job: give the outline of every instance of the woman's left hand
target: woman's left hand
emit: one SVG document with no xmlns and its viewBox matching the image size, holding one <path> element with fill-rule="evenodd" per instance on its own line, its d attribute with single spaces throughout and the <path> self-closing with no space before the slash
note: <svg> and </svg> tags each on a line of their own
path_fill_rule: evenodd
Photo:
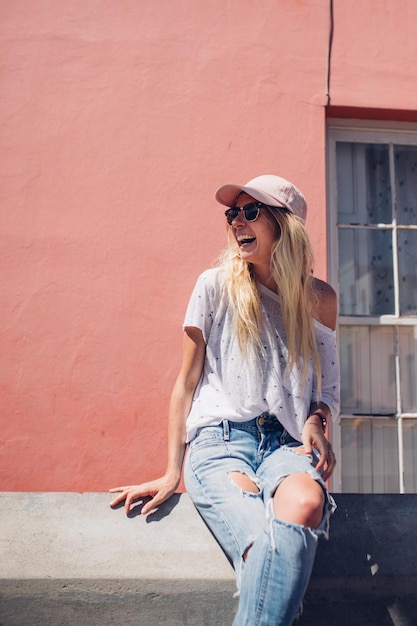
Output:
<svg viewBox="0 0 417 626">
<path fill-rule="evenodd" d="M 314 420 L 305 422 L 302 433 L 302 440 L 304 448 L 306 454 L 311 454 L 314 448 L 319 452 L 320 458 L 316 468 L 317 470 L 322 472 L 323 479 L 326 481 L 331 477 L 336 465 L 336 459 L 331 444 L 326 437 L 321 425 Z"/>
</svg>

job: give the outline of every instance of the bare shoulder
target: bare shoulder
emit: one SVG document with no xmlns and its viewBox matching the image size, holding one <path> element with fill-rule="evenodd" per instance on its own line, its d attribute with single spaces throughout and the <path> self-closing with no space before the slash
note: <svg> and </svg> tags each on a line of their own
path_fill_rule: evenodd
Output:
<svg viewBox="0 0 417 626">
<path fill-rule="evenodd" d="M 313 277 L 313 283 L 312 281 L 313 288 L 316 298 L 314 313 L 314 317 L 324 325 L 332 329 L 336 329 L 337 319 L 337 296 L 335 290 L 326 282 L 320 279 Z"/>
</svg>

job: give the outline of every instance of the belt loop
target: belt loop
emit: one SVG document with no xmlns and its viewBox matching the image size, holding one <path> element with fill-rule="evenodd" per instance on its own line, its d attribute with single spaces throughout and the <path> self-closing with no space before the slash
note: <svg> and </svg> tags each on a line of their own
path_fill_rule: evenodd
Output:
<svg viewBox="0 0 417 626">
<path fill-rule="evenodd" d="M 224 419 L 222 423 L 223 425 L 224 442 L 225 441 L 229 441 L 230 439 L 230 434 L 229 423 L 227 419 Z"/>
</svg>

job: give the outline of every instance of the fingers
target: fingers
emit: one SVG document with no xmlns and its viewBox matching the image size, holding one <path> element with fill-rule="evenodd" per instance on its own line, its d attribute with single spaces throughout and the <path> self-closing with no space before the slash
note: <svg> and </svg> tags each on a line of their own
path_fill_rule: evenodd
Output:
<svg viewBox="0 0 417 626">
<path fill-rule="evenodd" d="M 326 454 L 325 463 L 326 463 L 326 467 L 323 473 L 323 476 L 324 480 L 328 480 L 332 474 L 335 468 L 337 461 L 334 452 L 330 443 L 328 443 Z"/>
<path fill-rule="evenodd" d="M 302 438 L 303 442 L 304 449 L 306 454 L 312 454 L 314 449 L 318 450 L 320 459 L 317 466 L 319 470 L 323 466 L 324 462 L 322 458 L 325 454 L 327 450 L 327 440 L 324 436 L 322 431 L 316 431 L 304 433 Z"/>
<path fill-rule="evenodd" d="M 125 499 L 126 496 L 124 492 L 125 492 L 127 488 L 125 487 L 119 487 L 117 488 L 113 488 L 109 490 L 109 493 L 113 493 L 122 492 L 121 495 L 117 496 L 112 502 L 110 502 L 109 506 L 112 507 L 116 506 Z"/>
<path fill-rule="evenodd" d="M 155 495 L 155 497 L 148 501 L 143 507 L 141 512 L 142 516 L 147 514 L 157 507 L 162 501 L 162 499 L 158 499 Z"/>
<path fill-rule="evenodd" d="M 142 487 L 142 489 L 137 486 L 126 486 L 122 487 L 113 488 L 108 491 L 111 493 L 120 493 L 109 505 L 110 507 L 114 507 L 121 503 L 121 502 L 125 501 L 125 510 L 127 515 L 130 510 L 132 505 L 139 499 L 149 494 Z"/>
<path fill-rule="evenodd" d="M 170 497 L 175 492 L 176 484 L 172 484 L 167 487 L 163 481 L 156 480 L 145 484 L 119 487 L 110 489 L 109 492 L 120 494 L 109 504 L 113 508 L 124 501 L 124 508 L 127 515 L 130 511 L 134 503 L 139 501 L 143 505 L 140 512 L 143 515 L 145 515 L 153 510 Z"/>
<path fill-rule="evenodd" d="M 176 486 L 167 487 L 165 484 L 158 483 L 153 489 L 147 489 L 146 494 L 149 498 L 144 504 L 141 511 L 141 515 L 145 515 L 151 512 L 165 502 L 174 494 Z"/>
<path fill-rule="evenodd" d="M 127 515 L 130 511 L 131 507 L 141 496 L 138 494 L 134 492 L 128 492 L 126 496 L 125 503 L 125 511 Z"/>
<path fill-rule="evenodd" d="M 336 464 L 336 460 L 331 443 L 326 438 L 321 430 L 312 427 L 307 429 L 303 433 L 303 442 L 305 451 L 308 455 L 315 448 L 319 454 L 319 460 L 316 466 L 316 469 L 321 472 L 324 480 L 327 481 L 334 471 Z"/>
<path fill-rule="evenodd" d="M 303 441 L 303 445 L 305 453 L 305 454 L 309 455 L 312 454 L 313 450 L 313 446 L 311 442 L 310 444 L 310 441 Z"/>
<path fill-rule="evenodd" d="M 313 422 L 306 422 L 303 429 L 302 434 L 302 440 L 305 450 L 307 454 L 311 454 L 313 448 L 317 448 L 321 455 L 324 450 L 327 440 L 323 432 L 322 427 Z"/>
</svg>

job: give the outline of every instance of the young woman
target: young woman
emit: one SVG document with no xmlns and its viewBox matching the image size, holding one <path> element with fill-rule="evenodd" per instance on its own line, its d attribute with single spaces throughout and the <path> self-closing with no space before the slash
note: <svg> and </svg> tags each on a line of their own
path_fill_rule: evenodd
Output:
<svg viewBox="0 0 417 626">
<path fill-rule="evenodd" d="M 336 464 L 332 448 L 325 435 L 327 421 L 337 416 L 339 408 L 339 375 L 335 334 L 337 307 L 335 293 L 330 286 L 312 275 L 313 256 L 304 223 L 307 209 L 303 195 L 293 184 L 276 175 L 263 175 L 243 185 L 225 185 L 216 192 L 216 199 L 226 207 L 229 245 L 218 268 L 208 270 L 199 277 L 188 306 L 184 326 L 183 362 L 170 401 L 168 465 L 164 476 L 148 483 L 111 489 L 118 494 L 111 507 L 125 500 L 126 513 L 137 498 L 152 496 L 141 512 L 145 515 L 172 495 L 179 484 L 187 443 L 189 448 L 185 465 L 185 484 L 190 497 L 235 568 L 240 604 L 233 626 L 289 626 L 298 614 L 312 569 L 319 535 L 328 535 L 328 522 L 335 505 L 325 485 Z"/>
</svg>

